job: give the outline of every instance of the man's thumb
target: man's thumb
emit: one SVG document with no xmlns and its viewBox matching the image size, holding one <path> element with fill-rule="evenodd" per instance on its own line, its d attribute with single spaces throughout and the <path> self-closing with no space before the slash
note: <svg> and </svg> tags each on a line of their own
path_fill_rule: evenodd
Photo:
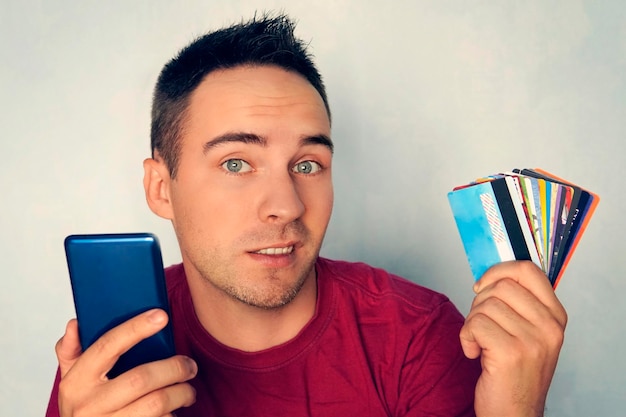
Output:
<svg viewBox="0 0 626 417">
<path fill-rule="evenodd" d="M 78 325 L 76 319 L 73 319 L 68 322 L 64 336 L 57 342 L 55 349 L 61 373 L 61 377 L 62 379 L 80 356 L 82 352 L 78 334 Z"/>
</svg>

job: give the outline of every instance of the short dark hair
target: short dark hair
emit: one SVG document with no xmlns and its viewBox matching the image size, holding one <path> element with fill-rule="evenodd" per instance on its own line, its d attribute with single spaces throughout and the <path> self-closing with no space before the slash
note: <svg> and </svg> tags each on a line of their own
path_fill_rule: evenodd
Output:
<svg viewBox="0 0 626 417">
<path fill-rule="evenodd" d="M 330 111 L 324 85 L 305 43 L 294 36 L 295 23 L 284 14 L 274 15 L 265 13 L 260 18 L 255 15 L 251 20 L 212 32 L 200 37 L 184 48 L 171 60 L 162 69 L 155 87 L 152 106 L 151 141 L 152 156 L 157 151 L 165 161 L 172 178 L 176 176 L 181 145 L 180 140 L 190 95 L 208 74 L 215 70 L 226 69 L 244 65 L 272 65 L 300 74 L 317 90 L 323 101 L 330 119 Z"/>
</svg>

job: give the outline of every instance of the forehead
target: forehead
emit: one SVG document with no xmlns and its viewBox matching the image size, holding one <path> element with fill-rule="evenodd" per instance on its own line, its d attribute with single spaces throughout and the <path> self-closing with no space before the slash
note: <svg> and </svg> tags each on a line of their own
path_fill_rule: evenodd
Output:
<svg viewBox="0 0 626 417">
<path fill-rule="evenodd" d="M 215 71 L 207 75 L 191 95 L 188 110 L 188 127 L 192 129 L 200 126 L 223 132 L 212 132 L 218 134 L 234 129 L 240 130 L 266 128 L 270 125 L 286 125 L 298 121 L 302 129 L 318 130 L 314 132 L 302 132 L 316 134 L 330 134 L 330 124 L 323 100 L 315 88 L 302 75 L 272 66 L 242 66 L 233 68 Z"/>
</svg>

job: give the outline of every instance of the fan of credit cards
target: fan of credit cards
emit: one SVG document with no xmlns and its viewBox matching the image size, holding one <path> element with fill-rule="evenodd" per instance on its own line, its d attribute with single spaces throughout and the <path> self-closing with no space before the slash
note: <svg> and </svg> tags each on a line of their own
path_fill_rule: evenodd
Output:
<svg viewBox="0 0 626 417">
<path fill-rule="evenodd" d="M 593 193 L 541 169 L 519 169 L 478 179 L 466 185 L 457 187 L 448 193 L 448 198 L 474 278 L 478 280 L 488 268 L 499 262 L 514 260 L 531 260 L 545 272 L 555 289 L 599 201 L 599 197 Z"/>
</svg>

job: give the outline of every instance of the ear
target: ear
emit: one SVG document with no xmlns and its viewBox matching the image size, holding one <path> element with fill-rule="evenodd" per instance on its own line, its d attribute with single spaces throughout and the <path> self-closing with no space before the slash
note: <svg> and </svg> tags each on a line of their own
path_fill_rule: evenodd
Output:
<svg viewBox="0 0 626 417">
<path fill-rule="evenodd" d="M 151 210 L 157 215 L 163 218 L 173 220 L 173 209 L 170 197 L 171 195 L 170 191 L 171 181 L 169 170 L 164 161 L 155 154 L 156 159 L 150 158 L 145 159 L 143 163 L 144 171 L 144 177 L 143 182 L 147 203 Z"/>
</svg>

